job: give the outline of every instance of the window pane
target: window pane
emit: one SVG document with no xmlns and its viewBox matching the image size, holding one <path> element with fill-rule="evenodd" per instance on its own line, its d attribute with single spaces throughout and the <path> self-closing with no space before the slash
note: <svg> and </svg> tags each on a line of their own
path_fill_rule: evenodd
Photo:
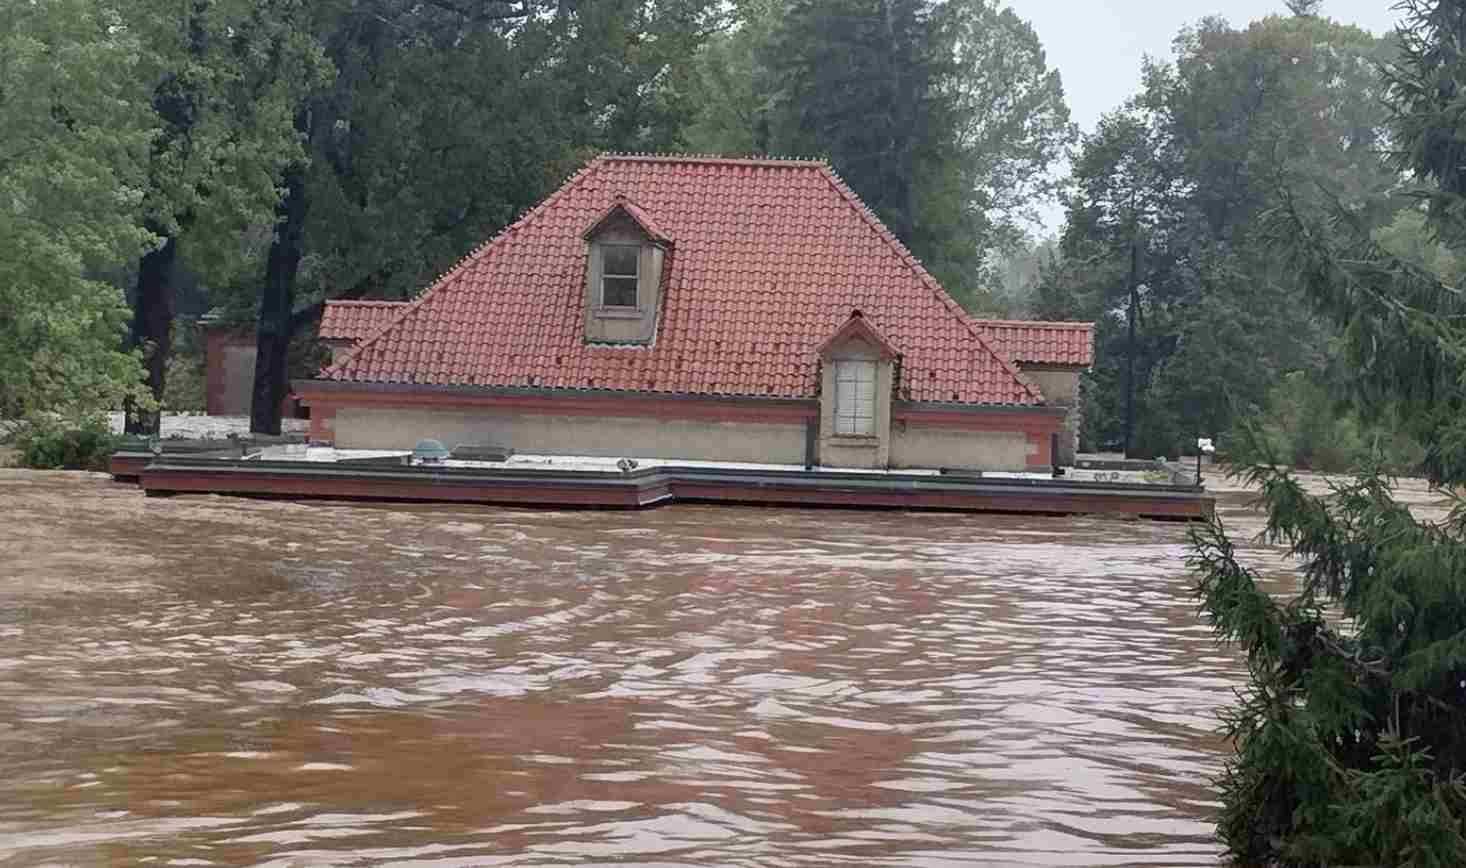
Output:
<svg viewBox="0 0 1466 868">
<path fill-rule="evenodd" d="M 637 277 L 616 277 L 608 276 L 603 278 L 603 288 L 602 305 L 612 307 L 636 307 L 638 302 L 637 293 Z"/>
<path fill-rule="evenodd" d="M 609 245 L 604 248 L 603 269 L 603 275 L 630 276 L 635 276 L 639 274 L 638 266 L 640 247 L 625 245 Z"/>
<path fill-rule="evenodd" d="M 838 382 L 862 383 L 873 382 L 875 377 L 875 362 L 865 361 L 842 361 L 836 363 L 836 378 Z"/>
<path fill-rule="evenodd" d="M 836 434 L 869 436 L 875 434 L 876 386 L 876 362 L 860 360 L 836 361 L 835 380 L 835 414 L 834 425 Z"/>
</svg>

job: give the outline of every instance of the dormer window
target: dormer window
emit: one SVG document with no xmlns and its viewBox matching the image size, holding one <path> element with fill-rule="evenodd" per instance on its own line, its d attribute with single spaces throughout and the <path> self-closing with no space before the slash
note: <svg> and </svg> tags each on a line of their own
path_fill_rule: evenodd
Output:
<svg viewBox="0 0 1466 868">
<path fill-rule="evenodd" d="M 637 309 L 640 272 L 641 246 L 628 244 L 602 244 L 601 251 L 602 272 L 601 277 L 601 306 Z"/>
<path fill-rule="evenodd" d="M 581 235 L 587 244 L 584 335 L 587 343 L 623 346 L 648 345 L 655 341 L 664 287 L 663 275 L 671 256 L 674 241 L 658 227 L 647 212 L 623 196 L 616 196 L 605 210 Z"/>
<path fill-rule="evenodd" d="M 891 441 L 892 395 L 894 391 L 898 351 L 859 310 L 853 310 L 848 318 L 817 350 L 820 368 L 819 462 L 827 466 L 848 467 L 885 467 L 889 461 Z"/>
</svg>

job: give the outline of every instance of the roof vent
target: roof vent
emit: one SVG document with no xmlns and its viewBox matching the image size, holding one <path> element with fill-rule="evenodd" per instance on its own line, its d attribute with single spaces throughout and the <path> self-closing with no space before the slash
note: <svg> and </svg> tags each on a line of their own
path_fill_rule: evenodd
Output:
<svg viewBox="0 0 1466 868">
<path fill-rule="evenodd" d="M 450 454 L 449 450 L 439 441 L 434 439 L 424 439 L 418 441 L 414 447 L 412 455 L 414 464 L 440 464 L 448 458 Z"/>
</svg>

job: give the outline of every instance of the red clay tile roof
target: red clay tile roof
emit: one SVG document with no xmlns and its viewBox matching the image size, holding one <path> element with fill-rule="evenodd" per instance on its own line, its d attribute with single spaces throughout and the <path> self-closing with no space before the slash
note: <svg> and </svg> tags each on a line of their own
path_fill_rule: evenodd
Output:
<svg viewBox="0 0 1466 868">
<path fill-rule="evenodd" d="M 1007 359 L 995 352 L 959 306 L 824 163 L 810 161 L 607 155 L 594 159 L 552 195 L 445 274 L 386 327 L 321 374 L 322 379 L 353 382 L 612 390 L 709 395 L 809 398 L 816 394 L 817 349 L 857 308 L 902 355 L 901 399 L 972 404 L 1037 405 L 1044 400 Z M 626 196 L 676 244 L 666 275 L 657 334 L 651 346 L 588 345 L 583 338 L 587 245 L 580 235 L 614 204 L 617 196 Z"/>
<path fill-rule="evenodd" d="M 997 350 L 1015 362 L 1022 363 L 1089 367 L 1093 361 L 1094 324 L 1086 322 L 1053 322 L 973 319 L 974 324 Z"/>
<path fill-rule="evenodd" d="M 601 226 L 614 215 L 624 213 L 637 223 L 651 240 L 671 245 L 673 239 L 655 223 L 653 219 L 642 209 L 624 196 L 617 196 L 612 205 L 582 234 L 583 238 L 589 239 L 594 236 Z"/>
<path fill-rule="evenodd" d="M 325 303 L 319 327 L 319 337 L 323 340 L 340 340 L 357 341 L 369 337 L 392 320 L 393 315 L 406 307 L 411 302 L 371 300 L 334 300 Z"/>
</svg>

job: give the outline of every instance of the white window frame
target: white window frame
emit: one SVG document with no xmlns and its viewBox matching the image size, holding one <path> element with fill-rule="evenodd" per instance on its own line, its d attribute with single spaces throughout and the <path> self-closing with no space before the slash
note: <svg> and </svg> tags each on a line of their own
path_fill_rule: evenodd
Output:
<svg viewBox="0 0 1466 868">
<path fill-rule="evenodd" d="M 835 368 L 834 433 L 838 436 L 876 436 L 878 362 L 871 360 L 836 360 Z"/>
<path fill-rule="evenodd" d="M 640 309 L 640 290 L 641 246 L 629 243 L 602 243 L 601 248 L 600 301 L 602 307 L 614 308 L 626 310 Z M 636 289 L 635 299 L 631 305 L 610 304 L 607 299 L 606 282 L 610 278 L 619 279 L 632 278 Z M 626 249 L 634 252 L 635 273 L 629 274 L 612 273 L 608 271 L 609 253 L 611 249 Z"/>
</svg>

